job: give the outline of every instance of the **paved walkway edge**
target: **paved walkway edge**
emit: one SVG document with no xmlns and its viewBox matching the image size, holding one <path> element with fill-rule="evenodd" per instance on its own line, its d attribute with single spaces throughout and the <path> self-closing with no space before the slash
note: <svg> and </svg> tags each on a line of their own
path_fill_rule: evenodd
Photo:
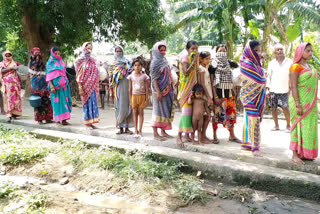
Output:
<svg viewBox="0 0 320 214">
<path fill-rule="evenodd" d="M 206 154 L 189 151 L 184 151 L 176 149 L 159 146 L 150 146 L 134 142 L 119 140 L 112 140 L 102 137 L 91 136 L 80 134 L 70 133 L 52 130 L 38 129 L 30 127 L 9 124 L 5 124 L 6 127 L 11 128 L 17 128 L 24 129 L 35 134 L 39 137 L 55 140 L 61 138 L 73 140 L 79 140 L 93 146 L 104 146 L 121 149 L 128 151 L 136 151 L 149 152 L 162 157 L 169 159 L 171 158 L 183 161 L 195 170 L 200 171 L 208 178 L 228 183 L 239 185 L 245 185 L 251 188 L 259 190 L 268 191 L 281 194 L 300 197 L 317 201 L 320 201 L 320 176 L 303 172 L 276 168 L 252 163 L 247 163 Z"/>
<path fill-rule="evenodd" d="M 227 151 L 222 147 L 215 147 L 214 149 L 206 147 L 198 146 L 190 144 L 186 144 L 185 150 L 193 152 L 198 152 L 210 155 L 217 156 L 228 159 L 236 160 L 249 163 L 253 163 L 258 164 L 279 168 L 304 172 L 320 175 L 320 168 L 317 164 L 313 164 L 299 165 L 292 162 L 289 158 L 285 160 L 281 160 L 265 156 L 261 158 L 256 158 L 250 155 L 246 155 L 240 151 L 236 153 Z M 174 141 L 170 140 L 160 143 L 149 137 L 146 137 L 139 139 L 134 138 L 132 135 L 116 135 L 114 130 L 106 131 L 102 131 L 99 129 L 94 130 L 85 128 L 79 129 L 75 128 L 71 126 L 64 126 L 60 127 L 55 124 L 40 125 L 31 120 L 29 121 L 19 120 L 15 120 L 10 124 L 16 125 L 20 125 L 26 127 L 31 127 L 39 129 L 52 130 L 60 131 L 66 133 L 84 134 L 84 135 L 101 137 L 127 141 L 138 143 L 153 145 L 161 145 L 172 148 L 177 148 Z M 0 123 L 8 124 L 5 119 L 0 119 Z"/>
</svg>

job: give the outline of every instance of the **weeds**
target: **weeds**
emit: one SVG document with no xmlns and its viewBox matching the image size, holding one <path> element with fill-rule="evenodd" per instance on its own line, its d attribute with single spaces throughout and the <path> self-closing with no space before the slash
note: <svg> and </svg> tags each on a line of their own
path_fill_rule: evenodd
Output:
<svg viewBox="0 0 320 214">
<path fill-rule="evenodd" d="M 197 201 L 204 202 L 208 197 L 202 189 L 202 184 L 200 179 L 195 176 L 188 176 L 181 171 L 181 168 L 185 166 L 182 162 L 171 160 L 162 160 L 153 155 L 142 153 L 121 153 L 120 151 L 112 150 L 103 147 L 99 148 L 90 148 L 84 143 L 77 141 L 70 141 L 62 140 L 60 144 L 55 144 L 55 147 L 47 144 L 43 144 L 41 140 L 36 140 L 32 135 L 20 130 L 9 130 L 0 125 L 0 131 L 2 135 L 2 141 L 7 143 L 0 147 L 0 163 L 5 164 L 19 165 L 20 164 L 43 158 L 51 152 L 56 152 L 68 162 L 77 170 L 81 170 L 92 167 L 99 169 L 107 170 L 117 175 L 120 179 L 124 181 L 124 186 L 130 186 L 135 181 L 142 181 L 154 185 L 161 185 L 164 189 L 173 188 L 183 202 L 190 203 Z M 38 172 L 42 175 L 46 175 L 46 172 Z M 22 140 L 27 139 L 28 143 Z M 17 140 L 11 136 L 14 136 Z"/>
<path fill-rule="evenodd" d="M 10 194 L 17 190 L 18 190 L 18 188 L 14 183 L 9 181 L 9 182 L 0 183 L 0 199 L 1 199 L 9 197 Z"/>
<path fill-rule="evenodd" d="M 192 203 L 196 201 L 205 202 L 208 196 L 202 189 L 202 182 L 195 176 L 187 176 L 179 170 L 185 165 L 179 161 L 169 160 L 165 161 L 154 158 L 152 155 L 143 153 L 127 153 L 123 154 L 118 151 L 107 149 L 86 148 L 81 142 L 66 143 L 61 153 L 66 160 L 73 165 L 75 169 L 80 170 L 94 166 L 95 166 L 104 170 L 109 170 L 122 178 L 128 183 L 133 180 L 144 180 L 156 184 L 161 182 L 174 188 L 183 202 L 188 203 Z"/>
<path fill-rule="evenodd" d="M 238 188 L 230 190 L 225 190 L 221 189 L 219 192 L 219 197 L 223 199 L 234 199 L 239 201 L 243 203 L 250 200 L 252 197 L 253 191 L 248 188 L 243 187 L 239 187 L 241 188 Z"/>
<path fill-rule="evenodd" d="M 19 129 L 10 129 L 6 128 L 2 125 L 0 125 L 0 144 L 8 144 L 13 143 L 18 144 L 28 142 L 32 142 L 34 138 L 35 137 L 31 134 L 23 130 Z"/>
<path fill-rule="evenodd" d="M 32 214 L 35 213 L 40 214 L 45 213 L 46 209 L 45 207 L 49 199 L 47 195 L 43 193 L 37 193 L 39 194 L 34 194 L 29 196 L 27 199 L 26 213 L 28 214 Z"/>
<path fill-rule="evenodd" d="M 27 163 L 33 160 L 40 159 L 44 157 L 51 151 L 49 148 L 39 145 L 26 145 L 22 144 L 20 145 L 16 145 L 12 144 L 14 145 L 5 145 L 0 148 L 0 163 L 5 164 L 18 165 L 23 163 Z"/>
</svg>

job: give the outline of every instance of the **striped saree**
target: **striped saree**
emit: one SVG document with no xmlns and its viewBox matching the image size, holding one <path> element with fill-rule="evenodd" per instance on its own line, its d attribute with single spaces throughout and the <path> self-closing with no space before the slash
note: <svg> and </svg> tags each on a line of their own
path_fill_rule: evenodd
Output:
<svg viewBox="0 0 320 214">
<path fill-rule="evenodd" d="M 243 138 L 242 147 L 254 151 L 259 150 L 260 146 L 260 124 L 265 104 L 265 98 L 266 92 L 265 87 L 266 81 L 263 70 L 260 64 L 260 58 L 255 51 L 251 49 L 249 45 L 247 45 L 240 60 L 241 64 L 241 68 L 242 80 L 241 85 L 240 98 L 244 108 L 244 119 Z"/>
<path fill-rule="evenodd" d="M 197 82 L 197 74 L 196 69 L 194 69 L 190 72 L 188 76 L 185 75 L 182 69 L 182 63 L 184 62 L 188 62 L 188 67 L 190 66 L 192 58 L 188 56 L 184 56 L 179 64 L 180 76 L 180 81 L 178 91 L 178 99 L 180 106 L 182 115 L 181 116 L 179 126 L 179 133 L 193 133 L 192 122 L 192 105 L 188 104 L 187 100 L 191 94 L 194 86 Z"/>
</svg>

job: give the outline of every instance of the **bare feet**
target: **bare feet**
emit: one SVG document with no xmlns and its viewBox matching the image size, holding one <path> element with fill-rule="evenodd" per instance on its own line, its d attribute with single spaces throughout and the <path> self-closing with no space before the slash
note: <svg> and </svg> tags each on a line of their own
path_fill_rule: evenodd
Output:
<svg viewBox="0 0 320 214">
<path fill-rule="evenodd" d="M 199 140 L 197 141 L 194 140 L 193 143 L 193 145 L 199 145 L 204 146 L 204 143 Z"/>
<path fill-rule="evenodd" d="M 247 151 L 251 151 L 251 148 L 243 147 L 241 147 L 241 150 Z"/>
<path fill-rule="evenodd" d="M 275 127 L 270 130 L 272 131 L 279 131 L 280 130 L 278 126 L 275 126 Z"/>
<path fill-rule="evenodd" d="M 193 140 L 192 139 L 192 144 L 195 145 L 199 145 L 199 141 Z"/>
<path fill-rule="evenodd" d="M 177 140 L 176 145 L 177 143 L 177 145 L 180 149 L 184 148 L 184 144 L 181 139 L 181 138 L 178 137 Z"/>
<path fill-rule="evenodd" d="M 187 135 L 186 133 L 185 138 L 188 142 L 192 142 L 193 141 L 190 137 L 188 133 Z"/>
<path fill-rule="evenodd" d="M 259 150 L 255 150 L 254 152 L 253 150 L 253 155 L 256 157 L 262 157 L 262 156 Z"/>
<path fill-rule="evenodd" d="M 203 142 L 204 144 L 208 144 L 213 142 L 214 141 L 210 139 L 206 136 L 203 136 Z"/>
<path fill-rule="evenodd" d="M 173 136 L 171 136 L 164 131 L 166 130 L 161 130 L 161 136 L 164 137 L 169 138 L 173 138 Z"/>
<path fill-rule="evenodd" d="M 38 121 L 38 124 L 41 125 L 44 123 L 42 121 Z"/>
<path fill-rule="evenodd" d="M 302 160 L 301 159 L 297 153 L 296 151 L 293 151 L 292 161 L 295 163 L 302 165 L 303 165 L 306 163 Z"/>
<path fill-rule="evenodd" d="M 154 136 L 154 139 L 158 141 L 164 141 L 167 139 L 163 137 L 158 135 L 159 136 Z"/>
</svg>

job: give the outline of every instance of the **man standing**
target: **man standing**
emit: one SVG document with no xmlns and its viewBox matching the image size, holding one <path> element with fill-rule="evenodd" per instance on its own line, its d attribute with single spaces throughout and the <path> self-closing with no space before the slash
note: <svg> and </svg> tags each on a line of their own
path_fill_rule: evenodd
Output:
<svg viewBox="0 0 320 214">
<path fill-rule="evenodd" d="M 283 110 L 287 124 L 286 128 L 286 132 L 290 132 L 290 115 L 288 103 L 289 87 L 289 69 L 293 62 L 292 60 L 285 57 L 284 51 L 284 46 L 280 44 L 277 44 L 274 49 L 275 58 L 269 64 L 268 69 L 267 84 L 267 88 L 269 92 L 269 105 L 272 110 L 272 116 L 275 123 L 275 127 L 271 131 L 276 131 L 280 130 L 279 128 L 277 112 L 277 107 L 281 107 Z"/>
</svg>

